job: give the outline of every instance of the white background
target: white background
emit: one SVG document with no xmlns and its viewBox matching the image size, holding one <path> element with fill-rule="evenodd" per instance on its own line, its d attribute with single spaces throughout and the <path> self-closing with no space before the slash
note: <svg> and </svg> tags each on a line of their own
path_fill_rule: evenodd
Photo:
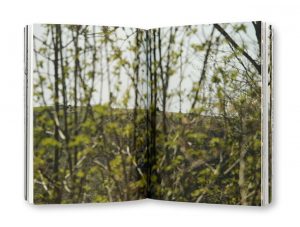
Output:
<svg viewBox="0 0 300 227">
<path fill-rule="evenodd" d="M 50 0 L 46 1 L 38 0 L 11 1 L 0 1 L 0 103 L 1 107 L 0 118 L 0 226 L 103 226 L 188 226 L 273 226 L 277 225 L 296 226 L 300 224 L 300 129 L 300 23 L 300 0 L 293 1 L 231 0 L 200 0 L 196 1 L 188 0 L 179 1 L 147 0 L 119 0 L 96 1 L 86 0 L 76 1 Z M 275 117 L 276 131 L 275 136 L 274 203 L 267 208 L 235 207 L 220 205 L 190 204 L 153 201 L 148 200 L 142 201 L 113 204 L 46 206 L 29 206 L 23 198 L 23 26 L 32 23 L 72 23 L 106 25 L 115 25 L 147 28 L 161 26 L 196 24 L 219 22 L 233 22 L 261 20 L 274 24 L 275 32 Z"/>
</svg>

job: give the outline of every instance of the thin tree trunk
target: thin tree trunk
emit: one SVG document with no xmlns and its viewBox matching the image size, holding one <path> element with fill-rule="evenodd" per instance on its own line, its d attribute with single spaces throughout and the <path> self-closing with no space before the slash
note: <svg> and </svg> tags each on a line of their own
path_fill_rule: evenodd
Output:
<svg viewBox="0 0 300 227">
<path fill-rule="evenodd" d="M 146 183 L 147 181 L 146 189 L 147 197 L 149 198 L 153 197 L 151 195 L 151 176 L 152 166 L 151 168 L 152 160 L 151 155 L 152 143 L 152 139 L 151 120 L 150 116 L 151 106 L 152 95 L 151 90 L 149 92 L 149 85 L 151 87 L 151 79 L 149 84 L 149 80 L 151 77 L 150 63 L 149 48 L 149 41 L 150 43 L 149 36 L 149 31 L 145 31 L 145 36 L 146 56 L 146 67 L 147 87 L 147 102 L 146 123 L 146 130 L 147 128 L 146 137 L 146 145 L 147 143 L 146 152 L 146 162 L 147 160 L 146 170 L 147 174 L 146 175 L 147 178 Z M 149 103 L 149 93 L 150 95 L 150 106 Z"/>
<path fill-rule="evenodd" d="M 59 41 L 59 37 L 56 29 L 54 33 L 53 26 L 51 29 L 52 35 L 52 39 L 54 47 L 54 96 L 55 118 L 58 119 L 59 117 L 59 68 L 58 59 L 59 49 L 58 45 Z M 59 176 L 59 159 L 60 153 L 59 149 L 56 145 L 55 147 L 54 154 L 54 164 L 53 169 L 54 175 L 55 189 L 55 197 L 54 202 L 56 203 L 60 203 L 61 199 L 61 188 L 59 184 L 58 184 L 60 179 Z M 59 141 L 59 129 L 57 124 L 55 122 L 54 127 L 54 137 L 56 141 Z"/>
<path fill-rule="evenodd" d="M 136 60 L 136 66 L 134 70 L 135 74 L 135 77 L 133 81 L 134 87 L 135 96 L 134 101 L 133 120 L 133 151 L 136 152 L 136 148 L 137 126 L 137 117 L 138 99 L 138 92 L 139 74 L 140 55 L 140 45 L 139 34 L 139 30 L 137 30 L 136 37 L 136 46 L 137 50 L 136 57 L 135 62 Z"/>
<path fill-rule="evenodd" d="M 66 152 L 68 157 L 68 161 L 69 169 L 71 175 L 73 174 L 72 155 L 69 149 L 69 140 L 68 121 L 68 102 L 67 97 L 66 78 L 66 71 L 64 66 L 63 57 L 63 53 L 62 36 L 61 25 L 56 25 L 56 32 L 58 33 L 59 37 L 59 45 L 60 61 L 62 80 L 62 87 L 63 105 L 64 125 L 64 131 L 65 139 L 64 148 Z"/>
<path fill-rule="evenodd" d="M 210 40 L 209 40 L 205 55 L 202 69 L 199 80 L 197 85 L 197 89 L 195 95 L 194 100 L 191 106 L 191 109 L 194 109 L 197 103 L 200 90 L 202 83 L 205 79 L 206 75 L 206 69 L 208 60 L 211 50 L 213 36 L 214 30 L 214 26 L 213 28 L 210 35 Z"/>
<path fill-rule="evenodd" d="M 104 78 L 103 65 L 103 54 L 102 45 L 104 44 L 101 44 L 100 47 L 100 60 L 99 58 L 100 64 L 100 97 L 99 104 L 102 105 L 103 97 L 103 82 Z"/>
<path fill-rule="evenodd" d="M 79 63 L 80 65 L 79 58 L 79 53 L 78 42 L 79 32 L 79 28 L 80 27 L 76 26 L 76 35 L 77 36 L 73 37 L 74 41 L 75 55 L 75 60 L 74 79 L 74 119 L 74 135 L 75 137 L 78 136 L 79 132 L 78 127 L 78 115 L 77 106 L 77 102 L 78 96 L 77 98 L 78 93 L 77 89 L 78 85 L 78 81 Z M 78 163 L 77 162 L 77 158 L 78 148 L 76 145 L 74 148 L 74 164 Z"/>
<path fill-rule="evenodd" d="M 111 108 L 112 103 L 112 99 L 111 82 L 111 78 L 110 67 L 110 62 L 108 50 L 109 35 L 107 31 L 107 28 L 104 27 L 103 29 L 104 37 L 105 37 L 104 44 L 104 48 L 106 59 L 106 70 L 108 86 L 109 100 L 109 107 Z"/>
<path fill-rule="evenodd" d="M 261 22 L 259 21 L 255 22 L 252 22 L 256 33 L 257 41 L 259 48 L 259 56 L 261 56 Z"/>
<path fill-rule="evenodd" d="M 151 89 L 150 98 L 150 148 L 149 161 L 150 175 L 149 173 L 150 180 L 148 192 L 152 197 L 152 193 L 153 183 L 157 183 L 156 182 L 152 182 L 151 176 L 157 176 L 157 171 L 154 167 L 156 162 L 156 124 L 157 102 L 157 77 L 156 66 L 152 63 L 156 61 L 155 48 L 151 45 L 156 46 L 152 43 L 156 40 L 154 40 L 155 34 L 155 30 L 147 32 L 148 47 L 149 47 L 147 52 L 148 62 L 148 69 L 150 77 L 150 91 Z"/>
<path fill-rule="evenodd" d="M 243 149 L 244 140 L 243 136 L 244 132 L 243 119 L 243 111 L 241 110 L 239 114 L 240 126 L 240 130 L 241 134 L 239 140 L 240 161 L 239 162 L 239 178 L 238 183 L 240 191 L 240 195 L 241 201 L 240 200 L 241 205 L 247 205 L 247 189 L 245 179 L 246 163 L 245 159 L 245 155 L 247 151 L 247 147 Z"/>
</svg>

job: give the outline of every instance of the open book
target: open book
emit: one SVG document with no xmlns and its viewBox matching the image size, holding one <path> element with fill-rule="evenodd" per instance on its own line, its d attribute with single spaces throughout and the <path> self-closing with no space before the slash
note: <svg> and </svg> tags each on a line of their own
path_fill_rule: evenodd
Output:
<svg viewBox="0 0 300 227">
<path fill-rule="evenodd" d="M 272 27 L 261 22 L 248 22 L 159 28 L 146 30 L 134 28 L 83 25 L 37 24 L 25 27 L 25 156 L 25 197 L 30 203 L 39 204 L 91 203 L 136 200 L 147 198 L 162 200 L 222 204 L 262 206 L 269 203 L 271 199 L 272 114 Z"/>
</svg>

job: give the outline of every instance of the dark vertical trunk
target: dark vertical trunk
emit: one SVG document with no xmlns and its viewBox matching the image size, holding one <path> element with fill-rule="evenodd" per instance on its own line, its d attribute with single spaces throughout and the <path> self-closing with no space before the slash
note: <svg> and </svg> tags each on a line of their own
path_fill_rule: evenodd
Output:
<svg viewBox="0 0 300 227">
<path fill-rule="evenodd" d="M 162 48 L 161 33 L 161 29 L 158 29 L 157 39 L 159 59 L 158 58 L 159 63 L 160 73 L 160 77 L 162 85 L 162 124 L 163 128 L 164 146 L 165 155 L 167 162 L 169 162 L 171 157 L 170 156 L 169 150 L 167 144 L 168 137 L 167 122 L 167 100 L 169 83 L 170 75 L 170 66 L 171 62 L 172 46 L 175 42 L 175 36 L 177 31 L 176 27 L 174 31 L 173 28 L 170 28 L 170 32 L 168 41 L 166 61 L 165 68 L 165 70 L 163 70 L 163 63 Z M 154 36 L 154 41 L 156 41 L 156 39 Z"/>
<path fill-rule="evenodd" d="M 179 94 L 178 92 L 179 100 L 179 113 L 183 112 L 182 111 L 182 90 L 183 74 L 183 55 L 182 57 L 183 49 L 183 39 L 180 44 L 180 62 L 179 75 L 180 79 L 179 84 Z"/>
<path fill-rule="evenodd" d="M 258 44 L 259 48 L 259 56 L 261 56 L 261 22 L 259 21 L 255 22 L 252 22 L 255 30 Z"/>
<path fill-rule="evenodd" d="M 152 48 L 153 54 L 153 75 L 153 82 L 152 86 L 153 90 L 153 99 L 152 106 L 153 104 L 152 113 L 152 121 L 153 139 L 153 147 L 155 152 L 156 142 L 156 126 L 157 100 L 157 73 L 156 60 L 157 62 L 156 55 L 156 46 L 155 44 L 156 30 L 153 30 L 153 50 Z M 155 153 L 154 156 L 155 158 Z"/>
<path fill-rule="evenodd" d="M 68 102 L 67 97 L 66 78 L 66 70 L 64 66 L 63 57 L 63 53 L 62 36 L 61 25 L 56 25 L 56 32 L 58 33 L 59 37 L 59 44 L 60 62 L 60 66 L 62 78 L 62 87 L 63 105 L 64 125 L 64 136 L 65 134 L 64 148 L 67 154 L 68 158 L 68 162 L 69 170 L 71 175 L 73 174 L 72 163 L 72 155 L 70 151 L 69 150 L 69 140 L 68 121 Z"/>
<path fill-rule="evenodd" d="M 97 52 L 97 46 L 95 34 L 96 33 L 95 28 L 95 26 L 93 26 L 93 34 L 92 38 L 93 42 L 91 46 L 93 52 L 92 59 L 92 63 L 91 80 L 91 86 L 89 90 L 88 96 L 87 113 L 87 114 L 89 113 L 92 118 L 93 116 L 93 112 L 91 104 L 91 102 L 94 90 L 95 80 L 96 70 Z"/>
<path fill-rule="evenodd" d="M 52 26 L 51 30 L 52 34 L 52 39 L 54 47 L 54 104 L 55 112 L 54 116 L 56 123 L 55 121 L 54 128 L 54 137 L 56 141 L 59 141 L 59 127 L 57 123 L 58 123 L 59 117 L 59 68 L 58 59 L 59 49 L 58 45 L 59 41 L 59 37 L 57 32 L 55 29 L 55 33 L 53 28 Z M 60 203 L 61 199 L 61 188 L 59 184 L 59 160 L 60 152 L 58 147 L 56 145 L 54 152 L 54 162 L 53 169 L 54 175 L 55 189 L 55 195 L 54 202 L 56 203 Z"/>
<path fill-rule="evenodd" d="M 197 86 L 195 95 L 194 100 L 191 106 L 191 109 L 194 109 L 197 103 L 200 90 L 202 84 L 205 79 L 206 75 L 206 69 L 208 61 L 209 56 L 211 51 L 212 42 L 214 30 L 215 28 L 213 27 L 211 32 L 210 39 L 208 43 L 208 44 L 205 55 L 203 65 L 200 76 Z"/>
<path fill-rule="evenodd" d="M 147 31 L 146 35 L 147 43 L 147 71 L 150 78 L 150 115 L 149 117 L 150 125 L 149 158 L 149 166 L 148 183 L 149 181 L 148 190 L 148 196 L 150 197 L 154 196 L 152 194 L 153 183 L 154 184 L 157 182 L 152 182 L 152 177 L 150 176 L 157 176 L 157 173 L 154 167 L 156 160 L 156 121 L 157 99 L 157 77 L 156 68 L 154 65 L 155 60 L 156 62 L 156 57 L 154 45 L 153 43 L 155 35 L 155 30 L 151 31 Z"/>
<path fill-rule="evenodd" d="M 99 58 L 100 64 L 100 97 L 99 104 L 102 105 L 103 93 L 103 85 L 104 79 L 103 64 L 103 49 L 102 51 L 103 44 L 101 44 L 99 52 L 100 52 L 100 60 Z"/>
<path fill-rule="evenodd" d="M 138 92 L 139 74 L 140 55 L 140 49 L 139 30 L 137 30 L 136 39 L 136 49 L 137 47 L 136 57 L 135 62 L 136 60 L 136 66 L 134 70 L 135 74 L 135 77 L 133 82 L 134 86 L 135 97 L 134 101 L 133 120 L 133 151 L 136 152 L 136 148 L 137 126 L 137 117 L 138 99 Z"/>
<path fill-rule="evenodd" d="M 156 143 L 156 138 L 157 134 L 156 130 L 157 110 L 157 73 L 156 60 L 157 62 L 156 55 L 156 46 L 155 44 L 156 30 L 153 30 L 153 35 L 149 38 L 151 39 L 149 44 L 150 48 L 150 56 L 153 55 L 150 59 L 151 79 L 151 90 L 152 94 L 151 113 L 151 127 L 152 135 L 151 134 L 152 141 L 151 145 L 152 147 L 151 152 L 152 164 L 151 168 L 152 166 L 151 176 L 156 176 L 158 177 L 157 169 L 153 168 L 155 167 L 153 166 L 157 164 Z M 157 181 L 159 181 L 158 178 Z"/>
<path fill-rule="evenodd" d="M 75 137 L 78 136 L 79 131 L 78 126 L 78 118 L 77 103 L 77 99 L 78 99 L 77 95 L 78 80 L 79 64 L 80 64 L 79 59 L 79 50 L 78 45 L 79 29 L 80 29 L 77 25 L 76 28 L 76 34 L 74 38 L 75 57 L 74 82 L 74 122 L 74 135 Z M 78 148 L 76 145 L 74 148 L 74 164 L 75 166 L 77 162 Z"/>
<path fill-rule="evenodd" d="M 86 108 L 83 120 L 84 123 L 88 118 L 90 115 L 94 120 L 93 110 L 91 105 L 91 101 L 94 90 L 94 86 L 96 69 L 97 51 L 96 41 L 95 36 L 95 28 L 93 25 L 93 29 L 92 38 L 93 42 L 94 43 L 90 44 L 87 36 L 87 33 L 84 33 L 84 38 L 85 42 L 84 49 L 84 61 L 85 63 L 87 59 L 86 50 L 91 49 L 92 51 L 92 60 L 91 64 L 92 68 L 88 73 L 85 73 L 85 75 L 88 75 L 87 81 L 91 79 L 91 83 L 89 88 L 88 85 L 85 90 L 85 94 Z"/>
<path fill-rule="evenodd" d="M 149 84 L 151 88 L 151 82 L 150 78 L 151 76 L 150 68 L 149 63 L 150 63 L 149 54 L 149 31 L 145 31 L 145 36 L 146 56 L 146 64 L 147 92 L 147 102 L 146 121 L 146 131 L 147 129 L 146 136 L 146 145 L 147 143 L 146 150 L 146 174 L 146 180 L 147 184 L 146 187 L 147 198 L 151 198 L 151 177 L 150 179 L 151 173 L 151 143 L 152 141 L 151 136 L 151 132 L 150 115 L 149 110 L 151 110 L 151 96 L 152 98 L 151 90 L 149 92 Z M 149 103 L 149 93 L 150 95 L 150 106 Z M 150 80 L 150 84 L 149 81 L 149 79 Z"/>
<path fill-rule="evenodd" d="M 167 66 L 166 68 L 166 72 L 164 72 L 163 67 L 162 47 L 161 36 L 161 29 L 158 29 L 158 35 L 157 33 L 158 43 L 159 62 L 160 74 L 160 76 L 162 84 L 162 93 L 163 91 L 162 100 L 162 106 L 163 124 L 163 133 L 165 137 L 165 141 L 166 139 L 167 132 L 166 119 L 166 113 L 167 87 L 168 81 L 167 83 L 168 77 Z M 167 48 L 168 53 L 167 58 L 167 64 L 168 66 L 168 61 L 170 57 L 170 45 L 171 43 L 169 41 L 168 50 Z M 172 34 L 172 29 L 171 27 L 170 34 L 170 38 Z M 154 41 L 156 40 L 154 36 Z"/>
<path fill-rule="evenodd" d="M 170 61 L 172 41 L 173 32 L 172 28 L 170 28 L 170 32 L 167 51 L 166 67 L 165 74 L 164 76 L 162 71 L 161 74 L 161 75 L 163 87 L 163 98 L 162 103 L 163 121 L 163 132 L 165 136 L 165 143 L 167 140 L 167 124 L 166 109 L 167 99 L 167 95 L 169 84 L 169 79 L 170 65 Z M 161 54 L 161 40 L 159 37 L 159 44 L 160 60 L 160 65 L 162 65 L 162 61 L 163 61 Z M 168 152 L 166 150 L 167 154 L 167 155 L 168 156 Z M 169 160 L 168 157 L 167 160 Z"/>
<path fill-rule="evenodd" d="M 110 41 L 109 37 L 108 28 L 104 27 L 103 29 L 104 37 L 104 48 L 106 59 L 106 70 L 108 86 L 109 100 L 109 107 L 111 108 L 112 103 L 112 99 L 111 82 L 110 67 L 110 62 L 108 50 L 108 42 Z"/>
</svg>

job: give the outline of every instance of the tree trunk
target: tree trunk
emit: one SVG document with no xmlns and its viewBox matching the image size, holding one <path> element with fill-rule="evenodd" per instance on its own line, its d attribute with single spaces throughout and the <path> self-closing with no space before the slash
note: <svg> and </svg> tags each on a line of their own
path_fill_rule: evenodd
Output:
<svg viewBox="0 0 300 227">
<path fill-rule="evenodd" d="M 59 37 L 56 29 L 54 33 L 53 27 L 51 28 L 52 34 L 52 39 L 54 47 L 54 97 L 55 117 L 58 122 L 59 116 L 59 68 L 58 59 L 59 49 L 58 45 L 59 41 Z M 60 180 L 59 173 L 59 164 L 60 152 L 59 148 L 55 145 L 54 156 L 54 164 L 53 168 L 54 176 L 55 187 L 54 192 L 55 190 L 55 195 L 54 202 L 56 203 L 60 203 L 61 199 L 61 188 L 59 180 Z M 59 129 L 57 123 L 54 123 L 54 137 L 56 141 L 59 141 Z"/>
</svg>

